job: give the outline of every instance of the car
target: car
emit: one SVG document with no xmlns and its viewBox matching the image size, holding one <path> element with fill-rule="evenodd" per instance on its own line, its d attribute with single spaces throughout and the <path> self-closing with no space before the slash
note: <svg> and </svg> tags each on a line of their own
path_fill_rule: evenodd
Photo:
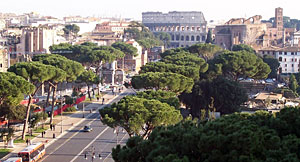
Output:
<svg viewBox="0 0 300 162">
<path fill-rule="evenodd" d="M 88 125 L 84 126 L 83 132 L 84 130 L 84 132 L 88 132 L 92 131 L 92 130 L 91 126 Z"/>
</svg>

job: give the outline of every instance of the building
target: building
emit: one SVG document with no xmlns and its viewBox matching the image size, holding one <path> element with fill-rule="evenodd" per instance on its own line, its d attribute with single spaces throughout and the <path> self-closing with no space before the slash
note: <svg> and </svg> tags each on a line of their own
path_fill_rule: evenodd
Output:
<svg viewBox="0 0 300 162">
<path fill-rule="evenodd" d="M 122 69 L 125 71 L 130 71 L 138 73 L 139 72 L 141 67 L 146 64 L 148 60 L 147 51 L 145 50 L 143 50 L 142 46 L 141 46 L 134 40 L 130 40 L 124 43 L 130 44 L 136 48 L 137 48 L 137 56 L 133 56 L 128 54 L 125 55 L 124 59 L 119 59 L 118 62 L 118 68 Z"/>
<path fill-rule="evenodd" d="M 295 46 L 300 47 L 300 31 L 296 31 L 298 32 L 294 32 L 291 38 L 291 46 Z"/>
<path fill-rule="evenodd" d="M 0 72 L 6 72 L 9 67 L 9 55 L 7 54 L 7 50 L 2 48 L 1 50 L 0 48 Z"/>
<path fill-rule="evenodd" d="M 148 52 L 148 61 L 150 62 L 159 61 L 157 60 L 161 59 L 160 54 L 164 52 L 165 50 L 164 51 L 164 46 L 155 46 L 157 47 L 150 48 L 150 50 Z"/>
<path fill-rule="evenodd" d="M 275 54 L 276 57 L 279 61 L 280 65 L 279 69 L 279 73 L 296 73 L 300 72 L 299 67 L 300 69 L 300 48 L 298 47 L 286 47 L 276 51 Z"/>
<path fill-rule="evenodd" d="M 130 22 L 120 21 L 107 21 L 109 22 L 104 22 L 100 24 L 97 24 L 90 37 L 91 41 L 96 43 L 99 45 L 107 45 L 109 46 L 114 43 L 118 41 L 122 41 L 124 32 L 125 29 L 129 28 L 129 26 Z"/>
<path fill-rule="evenodd" d="M 20 39 L 20 43 L 17 46 L 17 50 L 16 52 L 21 54 L 40 53 L 50 53 L 49 47 L 54 44 L 58 44 L 57 39 L 58 41 L 56 31 L 49 28 L 43 27 L 29 27 L 27 28 L 23 28 L 22 31 L 22 35 Z"/>
<path fill-rule="evenodd" d="M 207 31 L 207 23 L 202 12 L 193 11 L 189 12 L 180 12 L 175 11 L 166 13 L 158 12 L 146 12 L 142 13 L 142 22 L 145 26 L 149 28 L 150 31 L 154 33 L 165 32 L 169 33 L 171 35 L 171 39 L 170 44 L 167 48 L 187 47 L 199 43 L 204 43 L 206 39 Z"/>
<path fill-rule="evenodd" d="M 225 49 L 227 49 L 231 50 L 232 46 L 235 45 L 242 44 L 246 44 L 251 46 L 254 48 L 258 46 L 266 46 L 267 42 L 264 37 L 265 36 L 265 32 L 267 29 L 267 25 L 260 22 L 262 17 L 260 15 L 256 15 L 247 19 L 242 18 L 232 19 L 225 23 L 225 25 L 220 25 L 216 26 L 215 31 L 215 43 Z"/>
</svg>

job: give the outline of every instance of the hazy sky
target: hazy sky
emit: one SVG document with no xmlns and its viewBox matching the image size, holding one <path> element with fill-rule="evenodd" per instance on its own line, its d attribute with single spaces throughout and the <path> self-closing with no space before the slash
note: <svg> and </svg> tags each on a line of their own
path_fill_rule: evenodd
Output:
<svg viewBox="0 0 300 162">
<path fill-rule="evenodd" d="M 146 0 L 73 0 L 1 0 L 0 8 L 0 12 L 12 12 L 20 14 L 34 11 L 44 15 L 54 16 L 61 18 L 65 16 L 75 15 L 90 16 L 120 17 L 133 18 L 141 21 L 141 12 L 152 11 L 159 11 L 163 12 L 174 11 L 203 11 L 206 20 L 228 20 L 231 18 L 244 17 L 248 17 L 256 15 L 262 15 L 263 19 L 268 19 L 274 16 L 276 7 L 282 7 L 283 9 L 284 16 L 288 16 L 292 18 L 300 19 L 300 0 Z"/>
</svg>

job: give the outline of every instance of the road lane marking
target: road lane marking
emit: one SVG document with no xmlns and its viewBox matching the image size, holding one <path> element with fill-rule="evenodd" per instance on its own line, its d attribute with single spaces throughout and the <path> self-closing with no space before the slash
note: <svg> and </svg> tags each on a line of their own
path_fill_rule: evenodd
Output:
<svg viewBox="0 0 300 162">
<path fill-rule="evenodd" d="M 112 150 L 103 160 L 103 162 L 112 154 Z M 126 132 L 125 134 L 121 139 L 119 142 L 121 146 L 121 143 L 123 139 L 127 134 Z"/>
<path fill-rule="evenodd" d="M 78 158 L 80 154 L 81 155 L 83 151 L 84 151 L 93 143 L 106 131 L 109 127 L 107 127 L 93 140 L 83 149 L 82 150 L 82 151 L 77 154 L 70 162 L 74 162 L 72 161 L 76 160 L 77 156 Z"/>
<path fill-rule="evenodd" d="M 64 142 L 58 147 L 56 149 L 46 156 L 43 158 L 45 159 L 50 155 L 56 151 L 60 148 L 66 143 L 70 140 L 82 130 L 76 130 L 78 131 L 71 136 Z M 97 117 L 91 121 L 86 125 L 88 125 L 98 119 Z M 105 130 L 109 128 L 110 127 L 106 127 Z M 101 132 L 102 133 L 104 130 Z"/>
</svg>

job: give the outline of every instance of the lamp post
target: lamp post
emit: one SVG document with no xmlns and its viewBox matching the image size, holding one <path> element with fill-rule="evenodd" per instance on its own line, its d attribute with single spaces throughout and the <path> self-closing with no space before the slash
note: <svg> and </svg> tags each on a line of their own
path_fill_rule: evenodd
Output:
<svg viewBox="0 0 300 162">
<path fill-rule="evenodd" d="M 91 157 L 91 162 L 94 162 L 94 159 L 96 159 L 96 153 L 97 153 L 94 146 L 91 146 L 91 148 L 89 150 L 85 151 L 84 156 L 85 160 L 89 160 L 88 159 L 89 154 Z M 99 159 L 102 159 L 102 157 L 100 153 L 100 150 L 98 154 Z"/>
</svg>

